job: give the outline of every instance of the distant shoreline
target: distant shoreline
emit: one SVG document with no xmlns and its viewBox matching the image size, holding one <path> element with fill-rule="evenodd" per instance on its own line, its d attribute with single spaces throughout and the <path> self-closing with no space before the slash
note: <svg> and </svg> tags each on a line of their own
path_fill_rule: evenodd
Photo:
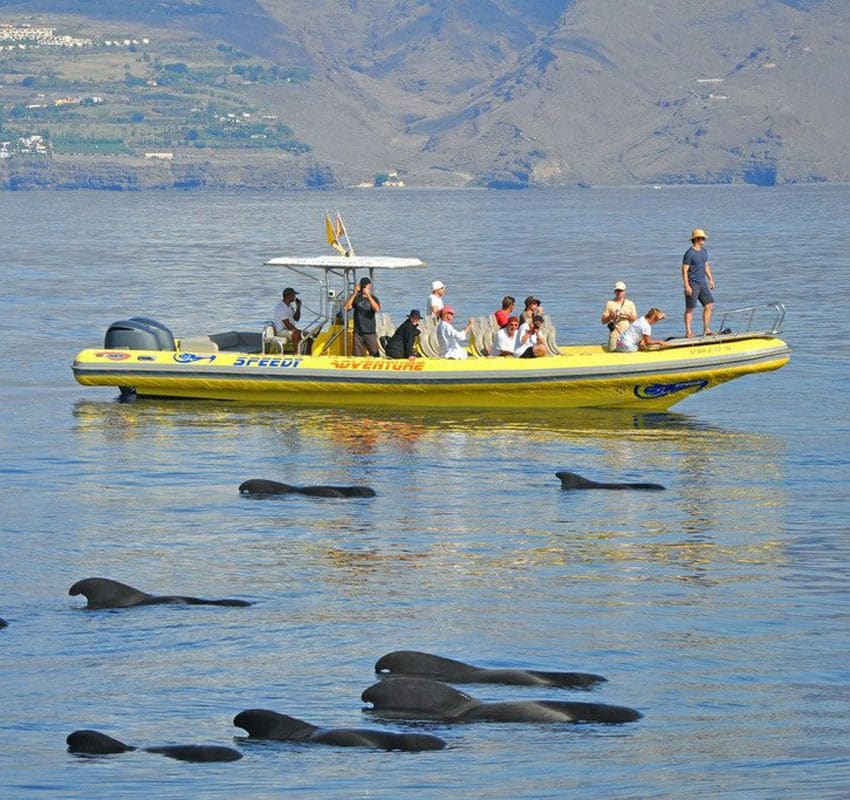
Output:
<svg viewBox="0 0 850 800">
<path fill-rule="evenodd" d="M 159 191 L 173 189 L 188 191 L 218 190 L 222 189 L 254 191 L 285 190 L 338 190 L 400 192 L 423 190 L 494 189 L 500 191 L 521 191 L 547 189 L 601 189 L 650 188 L 661 190 L 688 187 L 741 187 L 846 185 L 825 180 L 820 176 L 812 176 L 805 180 L 781 181 L 771 184 L 748 183 L 737 176 L 727 175 L 721 180 L 700 179 L 696 180 L 655 180 L 637 184 L 578 183 L 501 185 L 482 176 L 457 181 L 431 182 L 431 172 L 405 175 L 405 186 L 361 186 L 367 167 L 357 171 L 319 162 L 307 156 L 247 156 L 232 154 L 216 159 L 206 155 L 178 156 L 168 159 L 115 156 L 56 156 L 45 158 L 10 158 L 0 161 L 0 190 L 14 191 L 94 190 L 99 191 Z"/>
</svg>

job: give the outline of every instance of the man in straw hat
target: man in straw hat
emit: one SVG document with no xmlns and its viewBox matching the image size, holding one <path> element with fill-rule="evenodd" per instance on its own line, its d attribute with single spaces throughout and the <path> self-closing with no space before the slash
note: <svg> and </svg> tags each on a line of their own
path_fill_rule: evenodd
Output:
<svg viewBox="0 0 850 800">
<path fill-rule="evenodd" d="M 709 327 L 713 309 L 714 299 L 711 291 L 715 285 L 705 246 L 707 236 L 704 230 L 697 228 L 691 232 L 691 246 L 684 255 L 681 269 L 684 287 L 685 301 L 685 310 L 684 317 L 686 336 L 693 339 L 692 322 L 693 312 L 699 300 L 703 308 L 703 336 L 713 334 Z"/>
</svg>

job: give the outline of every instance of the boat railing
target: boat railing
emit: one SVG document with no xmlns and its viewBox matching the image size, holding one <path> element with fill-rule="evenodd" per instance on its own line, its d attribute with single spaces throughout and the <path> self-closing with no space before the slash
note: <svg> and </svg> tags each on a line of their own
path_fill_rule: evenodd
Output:
<svg viewBox="0 0 850 800">
<path fill-rule="evenodd" d="M 734 335 L 757 334 L 775 335 L 780 333 L 786 310 L 783 303 L 774 302 L 766 304 L 742 307 L 727 310 L 719 314 L 714 328 L 718 333 Z"/>
</svg>

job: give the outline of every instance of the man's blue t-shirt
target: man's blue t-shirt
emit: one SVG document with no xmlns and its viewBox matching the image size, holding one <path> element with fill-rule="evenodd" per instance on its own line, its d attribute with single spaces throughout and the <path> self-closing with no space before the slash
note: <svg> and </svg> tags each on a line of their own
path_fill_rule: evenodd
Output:
<svg viewBox="0 0 850 800">
<path fill-rule="evenodd" d="M 682 264 L 688 266 L 688 272 L 687 272 L 689 284 L 694 285 L 694 284 L 707 285 L 706 274 L 706 264 L 708 260 L 708 255 L 706 247 L 697 250 L 692 247 L 684 254 Z"/>
</svg>

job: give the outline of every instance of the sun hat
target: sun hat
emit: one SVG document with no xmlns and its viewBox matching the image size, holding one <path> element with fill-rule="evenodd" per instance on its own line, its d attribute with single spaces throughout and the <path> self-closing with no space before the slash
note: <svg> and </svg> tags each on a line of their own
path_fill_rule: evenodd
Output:
<svg viewBox="0 0 850 800">
<path fill-rule="evenodd" d="M 691 241 L 692 241 L 698 238 L 702 238 L 707 239 L 707 235 L 703 229 L 697 228 L 692 230 L 691 235 Z"/>
<path fill-rule="evenodd" d="M 431 286 L 431 290 L 434 291 L 446 288 L 444 284 L 440 281 L 436 280 L 432 282 Z"/>
<path fill-rule="evenodd" d="M 614 290 L 620 290 L 625 291 L 627 287 L 625 283 L 621 281 L 619 281 L 614 284 Z"/>
<path fill-rule="evenodd" d="M 416 318 L 421 319 L 421 314 L 419 310 L 417 309 L 412 309 L 409 314 L 408 316 L 411 318 L 415 317 Z"/>
</svg>

